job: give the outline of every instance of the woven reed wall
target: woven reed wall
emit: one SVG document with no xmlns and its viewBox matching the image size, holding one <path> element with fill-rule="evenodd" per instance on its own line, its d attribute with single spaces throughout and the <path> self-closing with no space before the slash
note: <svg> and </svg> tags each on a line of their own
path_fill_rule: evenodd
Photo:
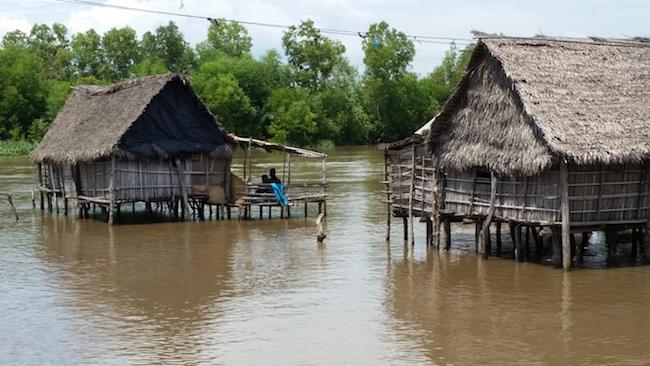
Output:
<svg viewBox="0 0 650 366">
<path fill-rule="evenodd" d="M 227 161 L 223 159 L 212 159 L 204 155 L 195 155 L 180 160 L 183 184 L 181 185 L 177 168 L 173 165 L 171 160 L 116 160 L 114 182 L 115 200 L 122 201 L 157 201 L 182 197 L 182 187 L 184 187 L 187 195 L 191 197 L 194 187 L 207 185 L 224 187 L 227 167 Z M 110 188 L 111 160 L 79 163 L 79 170 L 81 186 L 81 196 L 109 198 Z"/>
<path fill-rule="evenodd" d="M 387 163 L 388 177 L 388 190 L 390 193 L 391 207 L 393 212 L 397 214 L 404 214 L 408 212 L 409 206 L 409 199 L 411 195 L 411 181 L 414 176 L 413 198 L 412 202 L 414 215 L 419 216 L 430 216 L 433 210 L 432 209 L 434 189 L 434 170 L 431 157 L 426 153 L 424 144 L 418 143 L 419 144 L 405 146 L 398 150 L 389 150 Z M 413 149 L 415 149 L 415 166 L 413 163 Z"/>
<path fill-rule="evenodd" d="M 570 165 L 568 174 L 570 213 L 571 225 L 587 224 L 636 222 L 646 220 L 648 207 L 646 167 L 638 165 L 612 166 L 606 167 Z M 555 168 L 531 177 L 498 178 L 495 217 L 527 222 L 560 222 L 560 202 L 559 171 Z M 490 174 L 480 170 L 456 171 L 450 170 L 445 173 L 445 211 L 468 215 L 487 215 L 490 193 Z"/>
</svg>

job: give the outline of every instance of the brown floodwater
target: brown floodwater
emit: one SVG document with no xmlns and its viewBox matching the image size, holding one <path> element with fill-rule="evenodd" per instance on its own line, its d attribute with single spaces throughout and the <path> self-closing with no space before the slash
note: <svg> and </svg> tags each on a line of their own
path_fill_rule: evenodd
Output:
<svg viewBox="0 0 650 366">
<path fill-rule="evenodd" d="M 453 246 L 461 250 L 427 253 L 424 243 L 424 228 L 418 223 L 415 248 L 406 252 L 396 219 L 390 246 L 384 241 L 385 214 L 379 182 L 383 157 L 369 146 L 330 150 L 327 164 L 329 191 L 326 244 L 316 245 L 314 217 L 269 220 L 141 223 L 138 219 L 111 227 L 97 220 L 78 220 L 32 210 L 29 193 L 35 182 L 33 169 L 26 158 L 0 158 L 0 191 L 15 192 L 20 220 L 14 223 L 6 201 L 0 201 L 0 365 L 166 364 L 295 365 L 532 364 L 648 364 L 650 356 L 650 266 L 578 270 L 567 273 L 542 265 L 495 258 L 483 262 L 472 253 L 473 227 L 454 227 Z M 281 163 L 281 158 L 265 158 L 260 168 Z"/>
</svg>

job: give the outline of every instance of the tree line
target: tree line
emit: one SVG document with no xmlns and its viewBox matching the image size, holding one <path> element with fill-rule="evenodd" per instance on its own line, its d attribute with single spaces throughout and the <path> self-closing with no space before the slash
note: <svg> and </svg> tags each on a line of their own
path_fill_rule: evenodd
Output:
<svg viewBox="0 0 650 366">
<path fill-rule="evenodd" d="M 362 144 L 396 140 L 407 136 L 436 114 L 461 77 L 471 52 L 471 45 L 460 51 L 452 44 L 441 63 L 426 76 L 420 77 L 409 69 L 416 51 L 413 42 L 403 33 L 382 22 L 371 25 L 362 40 L 365 70 L 362 74 L 344 57 L 345 47 L 341 42 L 324 36 L 309 19 L 291 27 L 282 36 L 282 53 L 273 49 L 258 58 L 251 55 L 252 40 L 244 26 L 217 19 L 210 23 L 205 40 L 192 48 L 174 22 L 138 36 L 131 27 L 113 28 L 101 35 L 93 29 L 71 35 L 63 24 L 35 24 L 28 34 L 17 30 L 5 34 L 0 45 L 0 139 L 39 141 L 65 101 L 72 86 L 83 84 L 108 84 L 127 78 L 172 72 L 190 74 L 197 93 L 227 130 L 241 135 L 259 137 L 302 146 L 342 144 Z"/>
</svg>

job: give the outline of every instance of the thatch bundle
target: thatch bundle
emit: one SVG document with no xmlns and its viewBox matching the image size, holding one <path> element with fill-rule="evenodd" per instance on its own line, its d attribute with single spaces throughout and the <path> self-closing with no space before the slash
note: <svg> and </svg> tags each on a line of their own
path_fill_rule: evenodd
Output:
<svg viewBox="0 0 650 366">
<path fill-rule="evenodd" d="M 480 39 L 470 61 L 466 74 L 437 119 L 429 135 L 429 142 L 443 166 L 462 170 L 474 166 L 488 167 L 500 174 L 534 174 L 549 166 L 559 157 L 578 164 L 641 162 L 650 156 L 650 45 L 640 42 L 579 39 L 517 38 L 496 37 Z"/>
</svg>

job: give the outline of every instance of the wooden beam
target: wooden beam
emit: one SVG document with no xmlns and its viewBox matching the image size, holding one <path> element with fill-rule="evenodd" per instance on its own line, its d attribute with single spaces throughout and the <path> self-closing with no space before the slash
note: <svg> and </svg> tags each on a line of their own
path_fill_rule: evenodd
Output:
<svg viewBox="0 0 650 366">
<path fill-rule="evenodd" d="M 479 237 L 479 255 L 483 256 L 483 258 L 487 259 L 488 253 L 486 249 L 488 238 L 489 233 L 489 229 L 495 210 L 495 206 L 497 186 L 497 179 L 495 174 L 492 170 L 491 175 L 490 205 L 488 209 L 488 214 L 486 218 L 483 223 L 481 231 Z"/>
<path fill-rule="evenodd" d="M 562 266 L 564 270 L 569 270 L 571 267 L 571 263 L 572 259 L 571 254 L 570 231 L 570 209 L 569 204 L 568 181 L 568 170 L 566 162 L 561 159 L 560 162 L 560 185 L 561 207 L 560 206 L 561 214 L 561 222 L 562 232 L 561 236 L 562 250 Z"/>
</svg>

